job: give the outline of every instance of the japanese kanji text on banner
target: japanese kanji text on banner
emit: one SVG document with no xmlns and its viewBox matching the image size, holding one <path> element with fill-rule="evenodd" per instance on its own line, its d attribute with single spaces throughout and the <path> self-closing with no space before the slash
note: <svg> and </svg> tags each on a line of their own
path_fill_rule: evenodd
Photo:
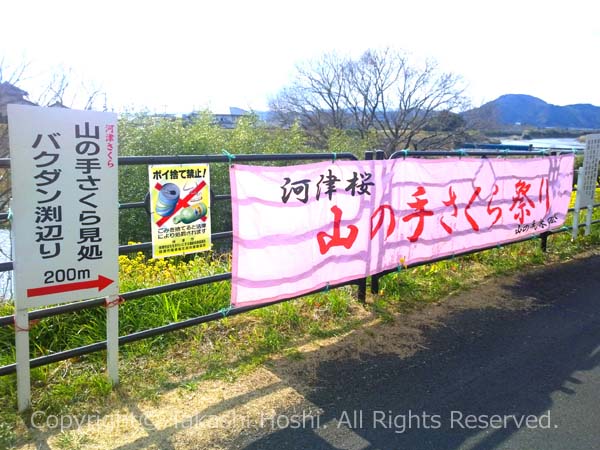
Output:
<svg viewBox="0 0 600 450">
<path fill-rule="evenodd" d="M 566 216 L 571 195 L 573 171 L 573 154 L 529 159 L 487 158 L 410 159 L 375 161 L 343 161 L 286 167 L 262 167 L 235 165 L 230 169 L 233 222 L 232 302 L 238 306 L 272 301 L 303 294 L 332 284 L 345 282 L 406 265 L 520 239 L 561 226 Z"/>
<path fill-rule="evenodd" d="M 15 298 L 19 309 L 36 307 L 106 295 L 118 295 L 118 215 L 117 114 L 54 108 L 46 108 L 18 105 L 8 105 L 11 162 L 13 219 L 11 228 L 13 237 Z"/>
<path fill-rule="evenodd" d="M 166 257 L 210 250 L 211 246 L 209 171 L 209 165 L 199 165 L 187 164 L 185 165 L 159 165 L 149 166 L 149 175 L 151 198 L 153 257 Z"/>
</svg>

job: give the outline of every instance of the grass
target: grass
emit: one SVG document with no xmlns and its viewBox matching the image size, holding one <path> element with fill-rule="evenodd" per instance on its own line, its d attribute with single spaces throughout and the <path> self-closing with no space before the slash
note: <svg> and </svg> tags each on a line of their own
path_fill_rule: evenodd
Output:
<svg viewBox="0 0 600 450">
<path fill-rule="evenodd" d="M 32 370 L 32 409 L 47 414 L 97 414 L 118 406 L 123 398 L 158 402 L 162 393 L 175 387 L 193 391 L 205 379 L 233 379 L 257 367 L 276 354 L 292 359 L 303 358 L 296 346 L 317 339 L 341 335 L 375 318 L 391 324 L 397 314 L 437 301 L 454 292 L 470 288 L 488 277 L 515 272 L 524 268 L 567 259 L 600 243 L 600 230 L 595 227 L 591 235 L 572 241 L 568 232 L 549 237 L 547 253 L 541 252 L 538 240 L 532 240 L 440 262 L 401 270 L 380 279 L 380 292 L 364 306 L 355 301 L 355 288 L 347 287 L 283 303 L 127 345 L 121 348 L 120 375 L 122 384 L 114 391 L 105 376 L 105 352 L 98 353 Z M 127 302 L 120 307 L 120 335 L 126 334 L 217 311 L 228 306 L 230 286 L 227 281 Z M 129 257 L 119 257 L 122 292 L 229 271 L 230 257 L 206 254 L 190 259 L 153 260 L 140 253 Z M 105 340 L 105 310 L 99 308 L 40 321 L 31 330 L 32 357 Z M 10 448 L 19 440 L 27 440 L 27 432 L 22 424 L 28 417 L 16 415 L 16 381 L 14 375 L 0 377 L 0 448 Z M 14 363 L 14 329 L 4 326 L 0 331 L 0 365 Z M 75 438 L 68 433 L 60 436 L 59 443 L 65 448 L 77 448 L 85 443 L 71 441 Z M 0 305 L 0 315 L 12 315 L 12 305 Z"/>
</svg>

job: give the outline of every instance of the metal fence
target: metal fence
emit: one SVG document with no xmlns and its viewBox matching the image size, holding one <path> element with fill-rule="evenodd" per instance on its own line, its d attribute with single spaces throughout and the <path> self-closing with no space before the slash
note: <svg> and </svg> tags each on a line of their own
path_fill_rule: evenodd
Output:
<svg viewBox="0 0 600 450">
<path fill-rule="evenodd" d="M 220 311 L 119 337 L 119 346 L 166 333 L 244 313 L 253 310 L 324 291 L 321 289 L 298 296 L 263 304 L 233 308 L 229 308 L 226 312 Z M 561 150 L 543 150 L 539 151 L 495 149 L 483 150 L 463 150 L 450 151 L 416 151 L 402 150 L 391 155 L 390 159 L 409 157 L 460 157 L 464 156 L 477 157 L 525 157 L 576 152 Z M 302 162 L 336 160 L 359 160 L 353 153 L 311 153 L 309 154 L 281 154 L 235 155 L 235 163 L 278 162 Z M 119 165 L 179 164 L 188 163 L 200 164 L 215 163 L 232 163 L 232 155 L 188 155 L 184 156 L 136 156 L 119 158 Z M 127 302 L 153 295 L 230 280 L 232 274 L 228 272 L 119 294 L 123 301 Z M 106 302 L 104 297 L 35 310 L 29 312 L 29 321 L 35 321 L 54 316 L 105 306 Z M 38 357 L 30 360 L 30 367 L 34 368 L 107 349 L 107 340 Z M 364 302 L 366 298 L 367 278 L 361 278 L 341 284 L 328 286 L 328 290 L 347 285 L 354 285 L 358 287 L 358 300 Z M 128 254 L 151 249 L 152 243 L 147 242 L 139 244 L 119 246 L 119 254 Z M 497 246 L 489 247 L 426 261 L 406 266 L 414 267 L 492 249 Z M 570 227 L 565 226 L 556 230 L 543 232 L 532 237 L 540 239 L 541 248 L 546 251 L 548 235 L 571 231 Z M 379 292 L 379 278 L 396 270 L 391 270 L 371 276 L 371 292 L 375 293 Z M 212 241 L 225 241 L 232 238 L 232 231 L 212 233 Z M 366 152 L 366 160 L 384 160 L 386 154 L 382 151 Z M 119 208 L 123 210 L 133 208 L 146 208 L 146 201 L 120 204 Z M 16 372 L 16 363 L 0 367 L 0 376 Z M 0 327 L 14 326 L 14 316 L 0 317 Z M 11 261 L 0 263 L 0 272 L 11 271 L 14 264 Z M 217 201 L 229 201 L 231 196 L 222 194 L 212 198 Z M 0 167 L 10 167 L 10 159 L 0 159 Z M 529 237 L 502 245 L 510 245 L 533 239 Z M 8 213 L 0 214 L 0 220 L 8 220 Z"/>
</svg>

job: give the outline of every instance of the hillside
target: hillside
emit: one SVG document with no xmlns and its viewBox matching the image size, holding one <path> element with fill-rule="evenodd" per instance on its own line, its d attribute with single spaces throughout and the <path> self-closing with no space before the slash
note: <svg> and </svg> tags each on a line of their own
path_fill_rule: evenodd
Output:
<svg viewBox="0 0 600 450">
<path fill-rule="evenodd" d="M 468 122 L 494 122 L 499 125 L 505 126 L 519 124 L 543 128 L 547 127 L 558 128 L 600 129 L 600 107 L 589 104 L 578 104 L 562 106 L 553 105 L 533 96 L 518 94 L 508 94 L 500 97 L 477 108 L 467 111 L 463 115 Z"/>
</svg>

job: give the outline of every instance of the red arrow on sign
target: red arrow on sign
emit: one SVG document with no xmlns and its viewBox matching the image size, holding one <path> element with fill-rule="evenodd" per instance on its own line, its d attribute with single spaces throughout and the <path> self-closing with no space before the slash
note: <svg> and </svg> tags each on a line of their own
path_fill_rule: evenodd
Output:
<svg viewBox="0 0 600 450">
<path fill-rule="evenodd" d="M 98 292 L 102 290 L 114 282 L 114 281 L 101 275 L 98 275 L 98 279 L 94 280 L 47 286 L 27 289 L 27 296 L 32 297 L 55 294 L 86 289 L 98 288 Z"/>
</svg>

